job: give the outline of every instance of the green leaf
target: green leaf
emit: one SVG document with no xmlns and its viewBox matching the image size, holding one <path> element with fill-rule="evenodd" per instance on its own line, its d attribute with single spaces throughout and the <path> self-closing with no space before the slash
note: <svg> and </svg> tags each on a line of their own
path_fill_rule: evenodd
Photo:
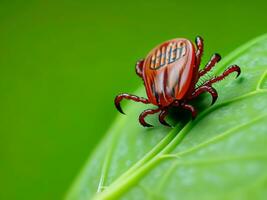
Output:
<svg viewBox="0 0 267 200">
<path fill-rule="evenodd" d="M 233 52 L 216 66 L 215 74 L 219 74 L 231 64 L 238 64 L 242 71 L 241 75 L 237 80 L 233 75 L 215 85 L 219 95 L 219 99 L 213 106 L 209 106 L 210 102 L 208 95 L 204 95 L 195 102 L 200 112 L 197 118 L 193 121 L 189 119 L 187 113 L 175 111 L 169 119 L 176 124 L 175 128 L 167 128 L 158 124 L 156 116 L 149 118 L 149 122 L 157 125 L 153 128 L 144 128 L 140 126 L 137 120 L 140 112 L 149 106 L 131 102 L 123 106 L 126 116 L 119 115 L 101 143 L 89 159 L 85 167 L 66 197 L 70 200 L 101 199 L 193 199 L 267 199 L 267 100 L 267 34 L 244 45 Z M 134 94 L 145 95 L 143 87 Z"/>
</svg>

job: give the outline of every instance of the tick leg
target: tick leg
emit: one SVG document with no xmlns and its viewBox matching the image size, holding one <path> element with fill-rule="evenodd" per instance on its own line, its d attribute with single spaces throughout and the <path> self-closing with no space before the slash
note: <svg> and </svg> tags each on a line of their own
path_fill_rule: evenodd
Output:
<svg viewBox="0 0 267 200">
<path fill-rule="evenodd" d="M 225 70 L 222 74 L 211 79 L 205 82 L 203 85 L 208 86 L 210 86 L 215 83 L 222 80 L 230 74 L 234 72 L 237 72 L 237 74 L 236 78 L 240 75 L 241 71 L 240 67 L 236 65 L 233 65 L 231 66 Z"/>
<path fill-rule="evenodd" d="M 205 68 L 199 71 L 199 77 L 203 76 L 204 75 L 212 69 L 215 65 L 215 64 L 221 60 L 221 56 L 219 54 L 215 53 L 211 58 L 209 62 L 206 64 Z"/>
<path fill-rule="evenodd" d="M 203 53 L 203 49 L 204 45 L 203 40 L 200 36 L 197 36 L 195 40 L 196 46 L 197 46 L 196 57 L 196 67 L 200 67 L 199 66 L 201 62 L 201 58 Z"/>
<path fill-rule="evenodd" d="M 136 72 L 136 74 L 142 78 L 142 73 L 144 61 L 144 59 L 139 60 L 136 64 L 136 68 L 135 66 Z"/>
<path fill-rule="evenodd" d="M 159 122 L 164 125 L 167 126 L 172 127 L 165 121 L 165 117 L 166 117 L 168 113 L 167 109 L 164 109 L 164 111 L 163 109 L 159 115 Z"/>
<path fill-rule="evenodd" d="M 153 127 L 153 126 L 149 124 L 145 121 L 145 117 L 148 115 L 154 114 L 160 111 L 161 109 L 162 108 L 158 108 L 156 109 L 148 109 L 142 112 L 139 117 L 139 121 L 142 126 L 147 127 Z"/>
<path fill-rule="evenodd" d="M 182 103 L 181 106 L 183 108 L 190 111 L 192 115 L 193 120 L 197 115 L 197 112 L 195 108 L 191 105 L 190 104 Z"/>
<path fill-rule="evenodd" d="M 116 107 L 118 111 L 122 113 L 122 114 L 126 114 L 122 111 L 120 104 L 121 100 L 124 99 L 132 100 L 136 102 L 140 102 L 145 104 L 149 104 L 151 102 L 148 99 L 140 97 L 133 95 L 127 94 L 123 93 L 125 94 L 121 94 L 117 95 L 114 101 Z"/>
<path fill-rule="evenodd" d="M 209 92 L 211 94 L 212 98 L 212 104 L 210 105 L 214 104 L 217 99 L 218 95 L 216 90 L 213 87 L 204 85 L 205 86 L 201 86 L 196 89 L 192 94 L 189 99 L 191 99 L 195 98 L 201 94 L 205 92 Z"/>
</svg>

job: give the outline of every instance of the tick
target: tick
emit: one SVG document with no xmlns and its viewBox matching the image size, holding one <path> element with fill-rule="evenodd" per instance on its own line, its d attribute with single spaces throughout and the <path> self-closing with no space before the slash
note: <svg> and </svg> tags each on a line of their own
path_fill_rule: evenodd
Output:
<svg viewBox="0 0 267 200">
<path fill-rule="evenodd" d="M 153 104 L 158 107 L 155 109 L 148 109 L 142 112 L 139 117 L 139 122 L 145 127 L 153 127 L 145 121 L 145 117 L 159 112 L 159 122 L 164 125 L 171 126 L 164 120 L 168 113 L 169 108 L 174 107 L 179 107 L 190 111 L 194 119 L 197 115 L 197 111 L 190 103 L 191 100 L 197 97 L 204 92 L 208 92 L 212 97 L 212 105 L 216 102 L 218 95 L 216 90 L 211 86 L 216 82 L 220 81 L 233 72 L 237 72 L 237 77 L 240 75 L 241 71 L 239 66 L 233 65 L 228 68 L 220 75 L 212 78 L 206 81 L 199 86 L 196 86 L 197 81 L 214 67 L 216 63 L 220 61 L 221 57 L 220 55 L 215 53 L 210 60 L 202 70 L 199 69 L 203 52 L 203 39 L 198 36 L 195 41 L 195 46 L 189 39 L 178 38 L 167 41 L 159 45 L 149 52 L 146 58 L 137 62 L 136 67 L 136 72 L 143 80 L 145 87 L 147 98 L 140 97 L 124 93 L 116 96 L 115 101 L 115 105 L 118 110 L 119 111 L 124 114 L 120 105 L 121 100 L 126 99 L 147 104 Z"/>
</svg>

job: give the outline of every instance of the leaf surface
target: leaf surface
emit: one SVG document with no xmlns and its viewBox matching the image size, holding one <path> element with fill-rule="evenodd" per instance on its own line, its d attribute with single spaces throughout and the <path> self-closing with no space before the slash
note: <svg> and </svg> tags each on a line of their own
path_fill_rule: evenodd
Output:
<svg viewBox="0 0 267 200">
<path fill-rule="evenodd" d="M 101 143 L 92 155 L 68 194 L 66 199 L 73 200 L 98 199 L 197 199 L 252 199 L 267 199 L 267 74 L 267 34 L 251 41 L 237 49 L 219 63 L 214 71 L 215 74 L 221 74 L 226 67 L 232 64 L 240 65 L 242 71 L 241 75 L 237 80 L 233 75 L 214 85 L 219 95 L 218 101 L 213 106 L 209 106 L 211 98 L 206 94 L 194 102 L 200 112 L 197 118 L 193 121 L 189 119 L 187 113 L 179 112 L 174 112 L 169 119 L 176 126 L 172 128 L 167 128 L 158 124 L 156 115 L 147 119 L 156 127 L 148 129 L 140 126 L 137 120 L 141 111 L 150 106 L 131 102 L 123 106 L 126 116 L 119 115 Z M 145 96 L 143 87 L 134 94 Z"/>
</svg>

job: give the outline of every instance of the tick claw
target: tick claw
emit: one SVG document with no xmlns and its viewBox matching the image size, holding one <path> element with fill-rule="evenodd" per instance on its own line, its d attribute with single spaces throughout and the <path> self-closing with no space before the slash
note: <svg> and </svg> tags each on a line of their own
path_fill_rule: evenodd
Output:
<svg viewBox="0 0 267 200">
<path fill-rule="evenodd" d="M 237 66 L 236 65 L 235 70 L 237 73 L 236 78 L 238 78 L 241 73 L 241 69 Z"/>
<path fill-rule="evenodd" d="M 168 114 L 167 109 L 163 109 L 165 110 L 162 110 L 159 116 L 159 122 L 163 125 L 170 127 L 172 126 L 168 124 L 165 120 L 165 118 L 167 115 Z"/>
<path fill-rule="evenodd" d="M 230 73 L 232 72 L 236 72 L 237 73 L 236 78 L 238 78 L 241 73 L 241 70 L 239 66 L 237 65 L 233 65 L 229 68 L 230 70 L 229 69 Z"/>
<path fill-rule="evenodd" d="M 148 115 L 154 114 L 160 111 L 160 108 L 156 109 L 149 109 L 142 112 L 139 117 L 139 121 L 142 126 L 147 127 L 153 127 L 153 126 L 149 124 L 145 121 L 145 117 Z"/>
<path fill-rule="evenodd" d="M 119 102 L 116 101 L 116 98 L 115 101 L 115 105 L 117 109 L 120 113 L 125 114 L 122 109 Z"/>
<path fill-rule="evenodd" d="M 241 73 L 241 72 L 240 68 L 237 72 L 236 78 L 238 78 Z"/>
<path fill-rule="evenodd" d="M 212 97 L 212 101 L 211 105 L 212 105 L 216 102 L 217 98 L 217 96 L 213 96 L 215 97 Z"/>
<path fill-rule="evenodd" d="M 165 121 L 160 121 L 161 124 L 166 126 L 169 127 L 173 127 L 169 124 L 164 120 Z"/>
<path fill-rule="evenodd" d="M 155 126 L 148 124 L 141 124 L 145 127 L 149 127 L 147 128 L 153 127 Z"/>
<path fill-rule="evenodd" d="M 143 120 L 139 120 L 140 124 L 145 127 L 155 127 L 152 125 L 147 123 Z"/>
</svg>

